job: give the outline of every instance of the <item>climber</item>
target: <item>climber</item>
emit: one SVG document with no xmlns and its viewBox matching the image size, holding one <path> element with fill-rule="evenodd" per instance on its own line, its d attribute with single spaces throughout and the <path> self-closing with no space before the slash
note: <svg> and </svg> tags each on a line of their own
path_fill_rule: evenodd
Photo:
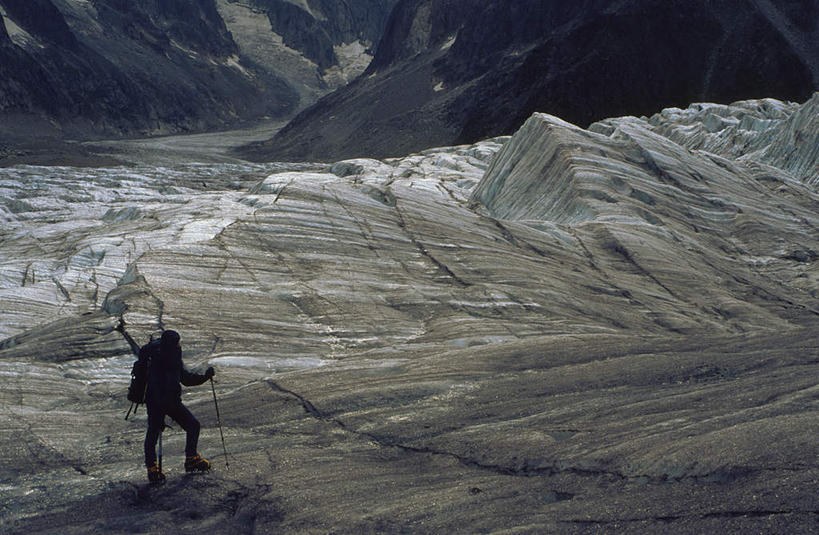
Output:
<svg viewBox="0 0 819 535">
<path fill-rule="evenodd" d="M 166 477 L 157 461 L 156 444 L 163 427 L 165 416 L 169 416 L 180 425 L 187 435 L 185 448 L 186 458 L 184 465 L 186 472 L 206 471 L 210 469 L 210 462 L 197 453 L 197 446 L 200 429 L 200 423 L 182 403 L 180 383 L 186 386 L 199 386 L 213 377 L 215 373 L 213 367 L 209 367 L 204 375 L 189 372 L 183 366 L 179 334 L 172 330 L 165 330 L 159 340 L 151 341 L 139 350 L 139 359 L 149 359 L 145 400 L 148 416 L 148 427 L 144 443 L 145 461 L 148 472 L 148 478 L 151 483 L 163 483 Z"/>
</svg>

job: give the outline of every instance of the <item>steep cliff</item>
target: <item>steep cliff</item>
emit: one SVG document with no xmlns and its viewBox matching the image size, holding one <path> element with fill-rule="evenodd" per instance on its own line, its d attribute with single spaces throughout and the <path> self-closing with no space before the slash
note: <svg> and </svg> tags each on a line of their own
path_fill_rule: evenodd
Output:
<svg viewBox="0 0 819 535">
<path fill-rule="evenodd" d="M 380 38 L 389 13 L 397 0 L 357 0 L 349 3 L 326 0 L 217 0 L 217 7 L 241 50 L 242 55 L 260 67 L 285 79 L 299 94 L 301 108 L 314 103 L 318 98 L 345 84 L 363 72 L 372 59 L 373 49 Z"/>
<path fill-rule="evenodd" d="M 300 115 L 271 142 L 249 148 L 246 154 L 259 159 L 332 159 L 367 154 L 371 156 L 398 155 L 431 146 L 463 142 L 514 132 L 535 110 L 553 113 L 581 126 L 613 115 L 641 115 L 669 105 L 683 106 L 698 100 L 724 102 L 766 96 L 802 101 L 810 96 L 819 79 L 819 40 L 815 39 L 819 10 L 817 0 L 797 0 L 780 6 L 764 0 L 733 2 L 630 0 L 614 3 L 595 0 L 567 3 L 527 0 L 512 4 L 471 0 L 404 0 L 395 7 L 367 75 L 324 99 Z"/>
<path fill-rule="evenodd" d="M 0 134 L 11 138 L 46 134 L 82 136 L 90 135 L 152 134 L 212 128 L 268 114 L 284 115 L 295 106 L 295 95 L 284 82 L 258 72 L 252 73 L 238 63 L 238 49 L 217 12 L 213 0 L 194 3 L 181 0 L 141 1 L 98 0 L 83 2 L 76 0 L 1 0 L 5 30 L 11 35 L 0 50 L 3 75 L 0 87 L 3 120 Z M 23 115 L 26 121 L 14 121 Z"/>
<path fill-rule="evenodd" d="M 161 134 L 216 129 L 266 117 L 285 118 L 364 71 L 372 57 L 369 48 L 378 40 L 394 0 L 370 0 L 344 3 L 311 1 L 257 0 L 236 1 L 220 0 L 0 0 L 0 142 L 46 137 L 88 137 Z"/>
<path fill-rule="evenodd" d="M 324 69 L 337 65 L 339 59 L 334 47 L 344 44 L 360 41 L 368 48 L 374 46 L 381 37 L 383 29 L 392 7 L 398 0 L 364 0 L 356 2 L 340 2 L 333 0 L 305 0 L 298 2 L 283 0 L 249 0 L 252 4 L 266 13 L 274 30 L 280 33 L 284 43 L 292 48 L 303 51 L 305 56 Z"/>
</svg>

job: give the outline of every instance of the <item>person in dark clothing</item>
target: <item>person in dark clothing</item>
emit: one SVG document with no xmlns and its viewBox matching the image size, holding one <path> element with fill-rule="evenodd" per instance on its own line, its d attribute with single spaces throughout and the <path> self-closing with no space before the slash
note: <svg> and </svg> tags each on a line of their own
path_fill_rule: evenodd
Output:
<svg viewBox="0 0 819 535">
<path fill-rule="evenodd" d="M 148 427 L 144 443 L 145 459 L 149 482 L 163 482 L 165 478 L 157 462 L 156 444 L 164 425 L 165 415 L 169 416 L 186 431 L 186 455 L 185 468 L 186 472 L 210 470 L 210 462 L 198 454 L 197 449 L 200 426 L 199 422 L 181 402 L 181 384 L 187 386 L 201 385 L 214 376 L 214 369 L 210 366 L 203 375 L 190 372 L 183 366 L 179 334 L 172 330 L 165 330 L 159 340 L 151 341 L 140 349 L 139 358 L 149 359 L 145 400 L 148 416 Z"/>
</svg>

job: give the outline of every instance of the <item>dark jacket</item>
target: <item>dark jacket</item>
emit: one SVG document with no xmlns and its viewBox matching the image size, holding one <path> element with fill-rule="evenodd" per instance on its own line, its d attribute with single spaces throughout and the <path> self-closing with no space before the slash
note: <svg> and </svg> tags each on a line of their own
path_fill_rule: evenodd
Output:
<svg viewBox="0 0 819 535">
<path fill-rule="evenodd" d="M 174 405 L 181 402 L 181 384 L 187 386 L 195 386 L 203 384 L 210 378 L 206 375 L 193 373 L 186 370 L 182 361 L 181 349 L 177 347 L 164 347 L 158 339 L 147 344 L 140 349 L 139 359 L 150 358 L 148 366 L 147 387 L 145 400 L 148 407 Z"/>
</svg>

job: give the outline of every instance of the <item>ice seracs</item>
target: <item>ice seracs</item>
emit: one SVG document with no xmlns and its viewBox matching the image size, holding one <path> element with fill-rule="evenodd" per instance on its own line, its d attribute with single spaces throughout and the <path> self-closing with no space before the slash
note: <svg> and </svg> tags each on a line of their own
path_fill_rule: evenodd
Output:
<svg viewBox="0 0 819 535">
<path fill-rule="evenodd" d="M 630 272 L 642 273 L 680 306 L 666 313 L 692 328 L 687 310 L 692 304 L 713 303 L 721 315 L 728 306 L 725 319 L 731 322 L 742 316 L 758 329 L 770 320 L 765 303 L 752 304 L 744 285 L 754 286 L 767 278 L 787 293 L 805 291 L 807 281 L 816 280 L 810 265 L 793 261 L 813 256 L 792 251 L 816 251 L 816 193 L 808 170 L 817 168 L 816 145 L 800 143 L 797 138 L 815 137 L 816 97 L 802 106 L 770 100 L 741 102 L 730 106 L 694 105 L 687 110 L 669 109 L 649 119 L 628 117 L 607 120 L 584 130 L 551 116 L 536 113 L 500 152 L 470 198 L 495 218 L 524 222 L 536 229 L 550 224 L 573 235 L 594 259 L 594 268 L 608 272 L 605 263 L 620 271 L 610 275 L 615 280 Z M 814 294 L 805 294 L 794 300 L 811 310 L 817 310 Z M 734 288 L 724 279 L 727 273 L 741 284 Z"/>
</svg>

